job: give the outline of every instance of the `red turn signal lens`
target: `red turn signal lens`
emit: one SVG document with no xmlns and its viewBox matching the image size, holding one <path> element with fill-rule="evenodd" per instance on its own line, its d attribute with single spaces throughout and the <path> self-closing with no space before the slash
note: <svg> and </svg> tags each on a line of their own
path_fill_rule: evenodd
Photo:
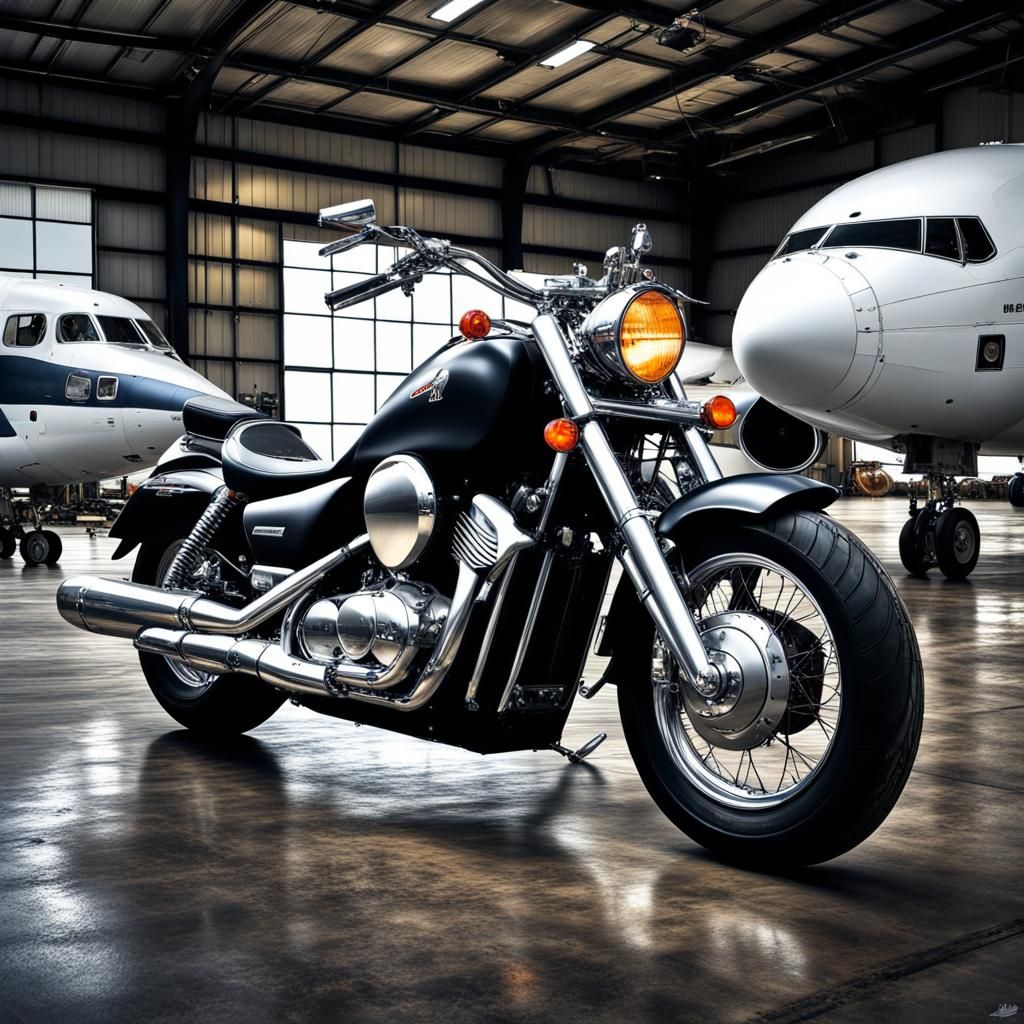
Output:
<svg viewBox="0 0 1024 1024">
<path fill-rule="evenodd" d="M 464 313 L 459 322 L 459 331 L 465 338 L 479 339 L 487 336 L 491 329 L 491 321 L 486 312 L 475 308 Z"/>
<path fill-rule="evenodd" d="M 723 395 L 717 395 L 708 400 L 703 407 L 702 418 L 707 425 L 718 430 L 724 430 L 730 428 L 735 422 L 737 418 L 736 408 L 731 400 Z"/>
<path fill-rule="evenodd" d="M 558 452 L 566 453 L 572 451 L 576 446 L 579 440 L 579 428 L 571 419 L 559 418 L 548 423 L 544 430 L 544 438 L 549 447 Z"/>
</svg>

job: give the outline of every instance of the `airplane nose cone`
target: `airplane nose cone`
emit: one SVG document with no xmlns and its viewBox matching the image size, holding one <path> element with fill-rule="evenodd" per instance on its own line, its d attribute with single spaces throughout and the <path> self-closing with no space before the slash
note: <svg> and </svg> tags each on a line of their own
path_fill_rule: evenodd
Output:
<svg viewBox="0 0 1024 1024">
<path fill-rule="evenodd" d="M 807 406 L 833 392 L 852 368 L 857 346 L 857 325 L 854 309 L 844 283 L 826 267 L 812 259 L 777 260 L 765 267 L 748 287 L 737 311 L 733 329 L 733 354 L 738 367 L 751 386 L 770 401 L 783 406 Z"/>
</svg>

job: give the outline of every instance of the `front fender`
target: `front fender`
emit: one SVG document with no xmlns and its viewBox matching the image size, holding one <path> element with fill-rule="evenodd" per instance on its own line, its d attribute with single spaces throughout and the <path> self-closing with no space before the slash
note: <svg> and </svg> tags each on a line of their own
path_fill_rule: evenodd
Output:
<svg viewBox="0 0 1024 1024">
<path fill-rule="evenodd" d="M 135 491 L 111 527 L 109 535 L 121 541 L 111 558 L 116 560 L 123 557 L 144 540 L 159 539 L 174 539 L 187 535 L 209 503 L 214 492 L 223 485 L 223 475 L 219 465 L 210 460 L 207 464 L 186 464 L 186 460 L 178 460 L 178 464 L 169 464 L 159 469 Z"/>
<path fill-rule="evenodd" d="M 841 492 L 835 487 L 794 474 L 753 473 L 733 476 L 707 482 L 679 498 L 666 508 L 657 522 L 656 529 L 659 535 L 670 536 L 682 525 L 692 526 L 698 518 L 711 517 L 718 519 L 723 516 L 773 516 L 796 510 L 820 511 L 834 502 Z"/>
<path fill-rule="evenodd" d="M 656 533 L 667 538 L 678 537 L 684 524 L 688 533 L 715 528 L 716 524 L 739 518 L 770 518 L 796 510 L 819 511 L 830 505 L 840 494 L 837 488 L 801 476 L 754 472 L 707 482 L 675 501 L 664 510 L 656 525 Z M 605 676 L 612 682 L 626 681 L 638 642 L 649 635 L 650 622 L 639 601 L 629 577 L 623 573 L 613 598 L 597 654 L 612 657 Z"/>
</svg>

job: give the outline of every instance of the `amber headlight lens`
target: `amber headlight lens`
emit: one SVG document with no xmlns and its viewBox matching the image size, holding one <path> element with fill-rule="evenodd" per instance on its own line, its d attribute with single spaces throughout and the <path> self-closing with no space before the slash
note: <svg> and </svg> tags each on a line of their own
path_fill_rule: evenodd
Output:
<svg viewBox="0 0 1024 1024">
<path fill-rule="evenodd" d="M 676 304 L 667 296 L 658 290 L 647 290 L 640 292 L 631 300 L 622 317 L 619 335 L 619 351 L 623 364 L 630 373 L 640 381 L 651 384 L 659 383 L 673 372 L 682 354 L 684 343 L 684 330 L 682 318 Z"/>
</svg>

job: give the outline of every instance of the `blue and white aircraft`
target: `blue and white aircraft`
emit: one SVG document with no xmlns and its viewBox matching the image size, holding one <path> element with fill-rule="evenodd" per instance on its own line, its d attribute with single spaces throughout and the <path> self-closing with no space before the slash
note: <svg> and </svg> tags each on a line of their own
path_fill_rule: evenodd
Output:
<svg viewBox="0 0 1024 1024">
<path fill-rule="evenodd" d="M 151 467 L 182 432 L 182 407 L 188 399 L 199 395 L 228 396 L 182 362 L 149 315 L 127 300 L 102 292 L 46 281 L 0 274 L 0 558 L 9 558 L 20 544 L 21 555 L 28 564 L 54 564 L 62 553 L 59 535 L 16 520 L 10 489 L 116 478 Z"/>
</svg>

